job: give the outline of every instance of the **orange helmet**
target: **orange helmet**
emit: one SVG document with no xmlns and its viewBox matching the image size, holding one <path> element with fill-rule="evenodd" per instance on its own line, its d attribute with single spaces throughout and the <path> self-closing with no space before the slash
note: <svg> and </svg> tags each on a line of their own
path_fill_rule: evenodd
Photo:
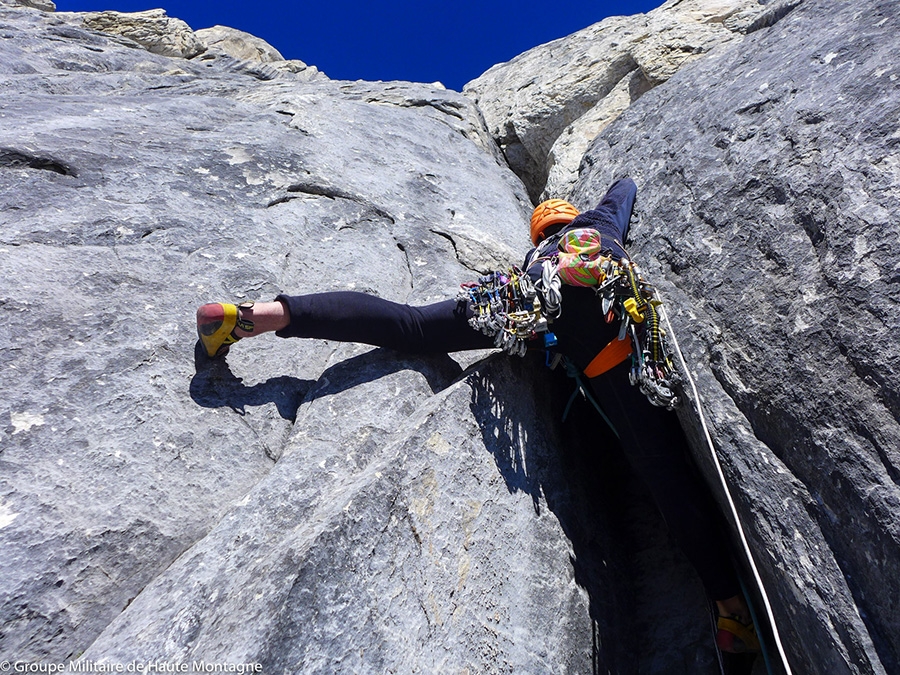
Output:
<svg viewBox="0 0 900 675">
<path fill-rule="evenodd" d="M 532 243 L 536 246 L 543 238 L 543 234 L 547 228 L 553 225 L 569 223 L 579 214 L 578 210 L 567 201 L 559 199 L 550 199 L 539 204 L 533 211 L 530 228 Z"/>
</svg>

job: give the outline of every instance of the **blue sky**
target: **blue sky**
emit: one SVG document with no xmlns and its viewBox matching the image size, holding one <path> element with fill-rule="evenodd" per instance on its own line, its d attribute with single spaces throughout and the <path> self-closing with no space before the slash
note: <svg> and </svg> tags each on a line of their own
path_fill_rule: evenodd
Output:
<svg viewBox="0 0 900 675">
<path fill-rule="evenodd" d="M 92 11 L 108 9 L 129 12 L 161 7 L 171 16 L 183 19 L 195 30 L 218 24 L 234 27 L 261 37 L 278 49 L 285 58 L 295 58 L 316 66 L 333 79 L 440 81 L 450 88 L 458 89 L 496 63 L 506 61 L 529 48 L 569 34 L 612 15 L 625 15 L 645 12 L 662 4 L 663 0 L 543 0 L 450 0 L 442 3 L 425 0 L 332 0 L 310 3 L 258 0 L 252 2 L 192 0 L 56 0 L 57 11 Z"/>
</svg>

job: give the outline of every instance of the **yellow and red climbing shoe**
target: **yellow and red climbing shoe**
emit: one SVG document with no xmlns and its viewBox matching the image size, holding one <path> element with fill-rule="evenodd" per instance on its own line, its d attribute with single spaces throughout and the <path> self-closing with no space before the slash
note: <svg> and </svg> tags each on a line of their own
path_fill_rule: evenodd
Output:
<svg viewBox="0 0 900 675">
<path fill-rule="evenodd" d="M 717 629 L 716 642 L 718 647 L 722 652 L 735 653 L 748 653 L 759 652 L 761 648 L 754 624 L 744 624 L 733 618 L 719 616 L 717 620 Z"/>
<path fill-rule="evenodd" d="M 235 333 L 235 327 L 247 332 L 253 332 L 253 322 L 241 316 L 241 310 L 250 310 L 253 305 L 252 301 L 240 305 L 217 303 L 211 303 L 201 306 L 197 311 L 197 330 L 199 338 L 208 356 L 212 358 L 223 356 L 228 353 L 230 346 L 241 339 Z"/>
</svg>

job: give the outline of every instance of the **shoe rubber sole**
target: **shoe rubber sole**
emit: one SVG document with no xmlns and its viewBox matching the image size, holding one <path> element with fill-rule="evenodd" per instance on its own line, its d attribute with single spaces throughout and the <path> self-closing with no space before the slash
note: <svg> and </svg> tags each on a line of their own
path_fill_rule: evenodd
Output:
<svg viewBox="0 0 900 675">
<path fill-rule="evenodd" d="M 233 304 L 212 303 L 201 306 L 197 311 L 197 329 L 198 335 L 208 357 L 213 358 L 224 356 L 229 351 L 230 345 L 240 340 L 233 332 L 238 320 L 238 307 Z"/>
</svg>

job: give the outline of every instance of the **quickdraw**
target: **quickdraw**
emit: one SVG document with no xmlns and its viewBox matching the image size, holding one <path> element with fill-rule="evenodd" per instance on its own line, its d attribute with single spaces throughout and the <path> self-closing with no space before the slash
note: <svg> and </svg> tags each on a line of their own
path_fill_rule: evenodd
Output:
<svg viewBox="0 0 900 675">
<path fill-rule="evenodd" d="M 615 261 L 608 256 L 597 256 L 591 261 L 597 283 L 595 291 L 601 300 L 601 310 L 607 322 L 620 321 L 619 334 L 592 361 L 583 372 L 590 378 L 598 376 L 631 356 L 630 382 L 639 388 L 652 404 L 672 410 L 679 404 L 678 388 L 681 378 L 675 369 L 665 338 L 665 332 L 660 326 L 659 306 L 662 304 L 654 287 L 643 278 L 637 265 L 626 259 Z M 541 281 L 537 285 L 539 292 L 543 294 L 545 288 L 557 286 L 556 278 L 560 276 L 559 271 L 566 263 L 562 256 L 547 256 L 534 263 L 542 265 Z M 583 278 L 586 261 L 582 261 L 579 273 Z"/>
<path fill-rule="evenodd" d="M 583 373 L 591 379 L 631 357 L 630 383 L 639 388 L 652 404 L 672 410 L 680 403 L 679 389 L 682 379 L 674 367 L 665 332 L 661 327 L 659 309 L 662 303 L 654 287 L 644 279 L 637 265 L 626 258 L 614 261 L 604 248 L 600 233 L 592 229 L 575 229 L 545 240 L 534 250 L 526 264 L 529 270 L 540 269 L 533 284 L 530 275 L 516 267 L 483 275 L 477 282 L 462 284 L 458 299 L 469 303 L 474 313 L 469 322 L 472 327 L 495 338 L 495 345 L 511 354 L 524 356 L 528 343 L 543 333 L 546 346 L 556 343 L 549 325 L 562 313 L 561 284 L 592 287 L 600 298 L 601 310 L 607 322 L 620 321 L 619 334 L 592 361 Z"/>
<path fill-rule="evenodd" d="M 621 292 L 621 303 L 615 303 L 622 326 L 620 333 L 627 330 L 632 342 L 632 366 L 629 376 L 631 384 L 638 387 L 653 405 L 672 410 L 680 403 L 677 392 L 682 379 L 674 367 L 670 351 L 666 342 L 666 333 L 660 326 L 659 307 L 662 303 L 654 287 L 641 277 L 638 267 L 632 262 L 623 259 L 618 266 Z"/>
<path fill-rule="evenodd" d="M 477 330 L 495 338 L 495 345 L 513 355 L 524 356 L 527 350 L 527 343 L 539 334 L 548 332 L 548 322 L 542 313 L 542 306 L 536 289 L 530 278 L 519 268 L 513 267 L 504 272 L 496 271 L 480 277 L 477 282 L 466 283 L 461 286 L 457 299 L 469 303 L 474 313 L 469 320 L 470 325 Z"/>
</svg>

